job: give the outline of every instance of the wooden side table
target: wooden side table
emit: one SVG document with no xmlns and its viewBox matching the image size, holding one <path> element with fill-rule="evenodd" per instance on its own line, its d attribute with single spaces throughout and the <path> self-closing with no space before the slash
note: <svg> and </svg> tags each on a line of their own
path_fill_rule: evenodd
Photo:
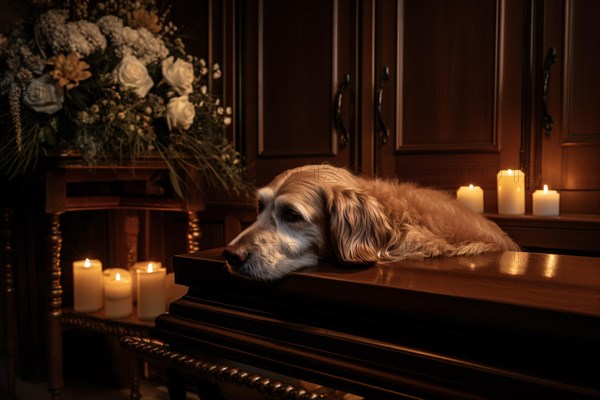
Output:
<svg viewBox="0 0 600 400">
<path fill-rule="evenodd" d="M 184 200 L 173 194 L 164 183 L 169 171 L 165 164 L 157 160 L 137 161 L 127 166 L 83 166 L 75 159 L 67 157 L 46 158 L 42 177 L 44 198 L 43 205 L 46 217 L 45 252 L 45 262 L 47 270 L 45 323 L 46 333 L 48 376 L 48 385 L 52 400 L 61 399 L 61 392 L 64 386 L 62 328 L 63 324 L 110 333 L 133 335 L 146 333 L 149 327 L 138 321 L 125 323 L 117 320 L 106 320 L 98 315 L 81 314 L 73 312 L 64 313 L 63 308 L 60 258 L 63 239 L 61 229 L 60 217 L 64 212 L 91 210 L 137 210 L 186 212 L 188 217 L 187 234 L 187 249 L 192 252 L 199 250 L 200 230 L 198 212 L 204 210 L 205 206 L 199 190 L 195 190 L 191 181 L 186 182 L 191 189 Z M 12 278 L 13 268 L 12 261 L 3 261 L 8 291 L 13 291 Z M 3 246 L 10 250 L 10 229 L 3 229 Z M 10 207 L 4 209 L 3 219 L 6 226 L 10 226 Z M 7 309 L 15 309 L 13 292 L 7 298 Z M 14 340 L 14 334 L 8 334 L 6 341 Z M 10 357 L 8 363 L 14 367 L 14 357 Z M 14 383 L 14 369 L 10 369 L 11 379 Z M 132 391 L 132 398 L 137 396 Z"/>
<path fill-rule="evenodd" d="M 141 320 L 134 314 L 125 318 L 113 319 L 104 318 L 104 310 L 90 313 L 79 313 L 70 308 L 66 308 L 62 310 L 61 321 L 63 327 L 70 327 L 114 336 L 118 338 L 127 337 L 134 335 L 144 338 L 150 337 L 151 330 L 154 324 L 154 321 Z M 141 398 L 141 394 L 139 390 L 139 365 L 137 357 L 132 357 L 131 372 L 130 400 L 137 400 Z"/>
</svg>

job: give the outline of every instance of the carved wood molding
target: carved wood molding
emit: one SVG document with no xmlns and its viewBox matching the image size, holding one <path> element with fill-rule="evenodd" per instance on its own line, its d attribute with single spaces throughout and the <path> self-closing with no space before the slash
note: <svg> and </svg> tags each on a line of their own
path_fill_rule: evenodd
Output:
<svg viewBox="0 0 600 400">
<path fill-rule="evenodd" d="M 173 350 L 165 343 L 157 340 L 131 336 L 126 336 L 120 339 L 121 345 L 137 355 L 165 366 L 196 377 L 213 379 L 222 382 L 234 383 L 276 398 L 286 400 L 308 400 L 327 399 L 327 397 L 314 392 L 307 391 L 301 388 L 236 368 L 211 363 Z"/>
<path fill-rule="evenodd" d="M 127 336 L 133 336 L 146 337 L 150 336 L 150 326 L 141 326 L 129 324 L 114 320 L 98 318 L 84 314 L 64 312 L 62 316 L 61 321 L 63 326 L 86 330 L 89 331 L 113 335 L 120 337 Z"/>
</svg>

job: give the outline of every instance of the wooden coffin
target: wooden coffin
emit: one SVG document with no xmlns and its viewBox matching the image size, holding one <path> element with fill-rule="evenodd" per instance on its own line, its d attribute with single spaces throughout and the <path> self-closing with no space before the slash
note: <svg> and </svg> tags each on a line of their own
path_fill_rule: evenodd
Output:
<svg viewBox="0 0 600 400">
<path fill-rule="evenodd" d="M 174 257 L 176 283 L 189 286 L 187 295 L 170 305 L 169 313 L 157 317 L 154 336 L 174 350 L 193 356 L 211 355 L 349 392 L 369 399 L 416 398 L 483 398 L 550 399 L 600 398 L 600 258 L 510 252 L 473 257 L 440 258 L 423 261 L 405 261 L 356 269 L 345 269 L 324 263 L 275 282 L 257 282 L 235 277 L 227 272 L 220 249 Z"/>
</svg>

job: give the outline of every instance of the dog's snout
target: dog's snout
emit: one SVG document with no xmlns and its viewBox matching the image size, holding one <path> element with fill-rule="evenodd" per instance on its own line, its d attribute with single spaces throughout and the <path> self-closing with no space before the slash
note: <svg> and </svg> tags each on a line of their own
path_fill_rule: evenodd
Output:
<svg viewBox="0 0 600 400">
<path fill-rule="evenodd" d="M 240 247 L 231 246 L 227 246 L 223 251 L 223 255 L 231 267 L 235 268 L 240 267 L 244 263 L 248 256 L 248 252 Z"/>
</svg>

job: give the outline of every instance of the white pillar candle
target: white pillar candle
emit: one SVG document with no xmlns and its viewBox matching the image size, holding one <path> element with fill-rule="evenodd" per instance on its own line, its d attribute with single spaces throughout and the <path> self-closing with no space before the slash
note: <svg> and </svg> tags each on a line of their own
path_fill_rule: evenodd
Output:
<svg viewBox="0 0 600 400">
<path fill-rule="evenodd" d="M 141 262 L 137 262 L 129 269 L 131 274 L 132 280 L 132 287 L 133 299 L 134 303 L 137 302 L 137 270 L 147 270 L 150 263 L 154 269 L 158 269 L 162 268 L 162 263 L 158 261 L 143 261 Z"/>
<path fill-rule="evenodd" d="M 145 270 L 141 269 L 137 269 L 137 314 L 140 319 L 153 319 L 157 316 L 165 312 L 166 308 L 166 295 L 165 287 L 166 269 L 162 268 L 157 268 L 150 262 Z"/>
<path fill-rule="evenodd" d="M 548 190 L 548 186 L 545 184 L 543 190 L 536 190 L 533 194 L 533 205 L 532 209 L 533 215 L 544 216 L 558 216 L 559 212 L 560 194 L 555 190 Z"/>
<path fill-rule="evenodd" d="M 73 261 L 73 282 L 74 304 L 74 310 L 78 312 L 90 312 L 100 310 L 103 306 L 103 286 L 102 263 L 98 260 L 86 260 Z"/>
<path fill-rule="evenodd" d="M 130 272 L 121 268 L 112 268 L 104 270 L 105 317 L 110 318 L 121 318 L 131 315 L 133 311 L 132 288 L 132 281 Z"/>
<path fill-rule="evenodd" d="M 483 213 L 484 208 L 483 191 L 481 187 L 471 184 L 468 186 L 462 186 L 458 189 L 457 193 L 457 197 L 458 201 L 462 203 L 466 206 L 474 211 L 479 213 Z"/>
<path fill-rule="evenodd" d="M 499 214 L 508 214 L 517 215 L 525 213 L 525 175 L 522 171 L 509 169 L 507 170 L 501 170 L 497 175 L 498 207 Z"/>
<path fill-rule="evenodd" d="M 180 285 L 175 283 L 175 276 L 172 272 L 167 274 L 166 279 L 166 297 L 167 307 L 172 302 L 184 296 L 188 292 L 188 287 L 184 285 Z"/>
</svg>

